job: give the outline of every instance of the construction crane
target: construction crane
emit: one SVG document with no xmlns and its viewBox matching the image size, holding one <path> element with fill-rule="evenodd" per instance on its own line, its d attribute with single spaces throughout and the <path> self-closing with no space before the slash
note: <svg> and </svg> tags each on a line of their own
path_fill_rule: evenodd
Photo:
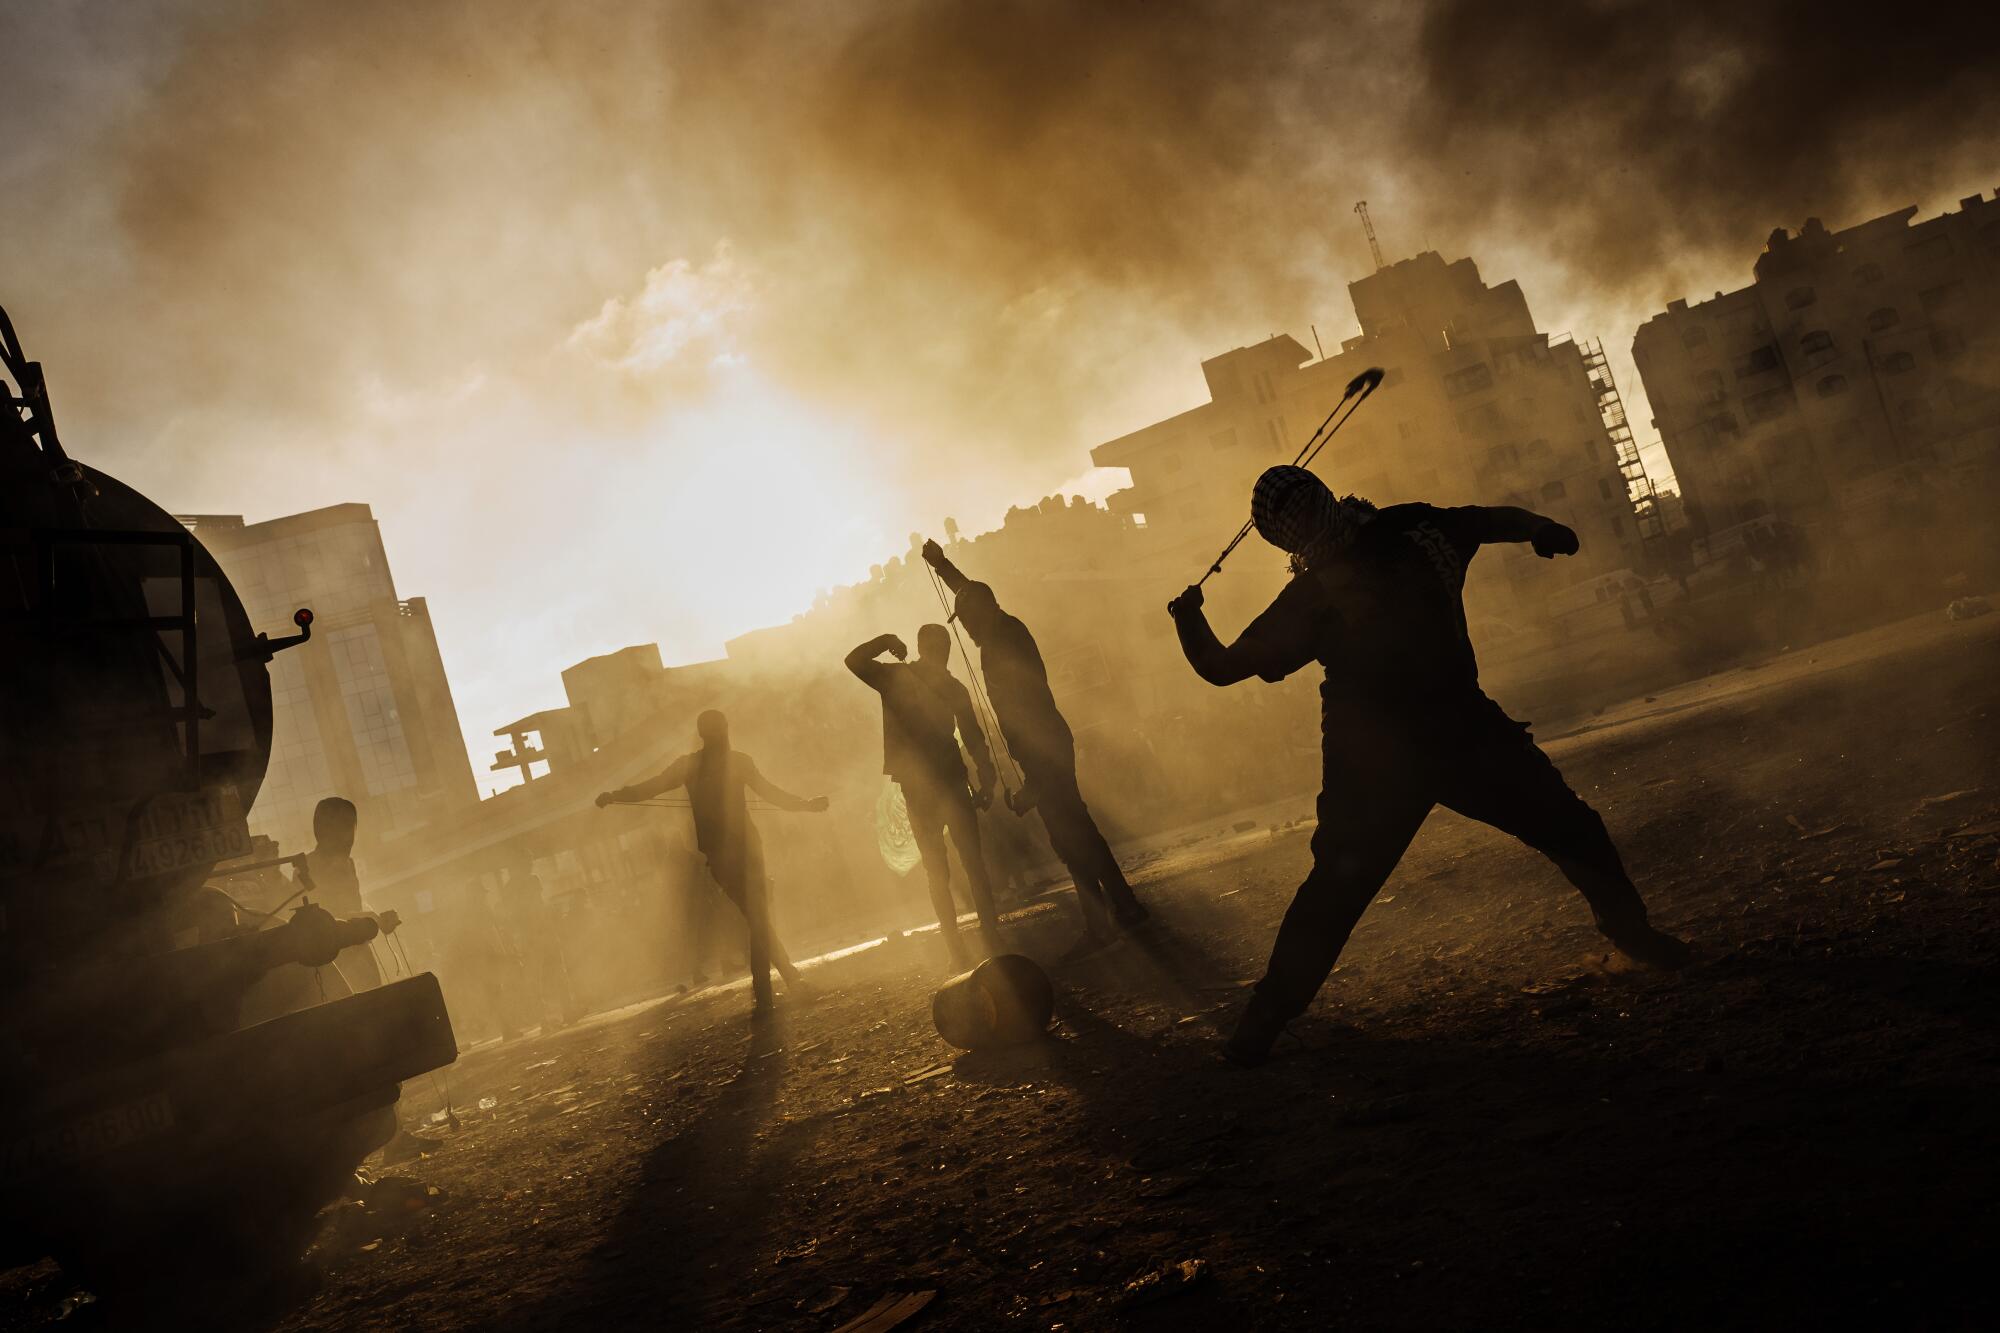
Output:
<svg viewBox="0 0 2000 1333">
<path fill-rule="evenodd" d="M 1382 270 L 1386 265 L 1369 215 L 1366 200 L 1361 200 L 1354 205 L 1353 211 L 1359 216 L 1366 235 L 1376 271 Z"/>
</svg>

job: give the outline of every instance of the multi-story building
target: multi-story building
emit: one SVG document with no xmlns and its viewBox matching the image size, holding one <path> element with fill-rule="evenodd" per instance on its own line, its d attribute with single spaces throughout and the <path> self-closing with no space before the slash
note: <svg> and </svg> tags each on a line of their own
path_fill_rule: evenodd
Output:
<svg viewBox="0 0 2000 1333">
<path fill-rule="evenodd" d="M 1553 568 L 1509 547 L 1475 565 L 1468 599 L 1473 614 L 1526 625 L 1547 618 L 1551 594 L 1645 563 L 1633 501 L 1649 491 L 1601 349 L 1539 332 L 1517 282 L 1486 286 L 1470 258 L 1448 264 L 1433 251 L 1379 269 L 1349 286 L 1361 331 L 1332 356 L 1316 358 L 1290 336 L 1279 335 L 1202 363 L 1211 401 L 1095 448 L 1096 464 L 1129 469 L 1133 485 L 1110 498 L 1113 509 L 1142 517 L 1158 556 L 1195 575 L 1245 519 L 1252 481 L 1264 467 L 1291 460 L 1358 372 L 1373 365 L 1387 371 L 1379 390 L 1332 441 L 1314 467 L 1334 488 L 1385 504 L 1402 502 L 1513 504 L 1550 514 L 1578 530 L 1582 557 Z M 1276 575 L 1268 571 L 1249 582 L 1264 596 Z"/>
<path fill-rule="evenodd" d="M 1837 232 L 1810 218 L 1796 234 L 1776 229 L 1755 264 L 1752 285 L 1694 304 L 1678 299 L 1638 329 L 1633 352 L 1696 534 L 1715 534 L 1765 516 L 1820 530 L 1854 531 L 1916 489 L 1949 495 L 1954 474 L 1990 473 L 2000 440 L 2000 202 L 1976 195 L 1961 201 L 1960 209 L 1913 225 L 1914 205 Z"/>
<path fill-rule="evenodd" d="M 274 657 L 271 665 L 274 717 L 272 760 L 249 820 L 253 832 L 273 838 L 288 852 L 309 849 L 313 808 L 326 795 L 353 799 L 361 814 L 359 857 L 402 834 L 461 813 L 477 803 L 478 794 L 425 601 L 399 598 L 376 521 L 367 505 L 349 503 L 252 524 L 237 516 L 191 516 L 183 518 L 233 582 L 255 628 L 276 635 L 291 633 L 294 609 L 310 606 L 315 616 L 311 641 Z"/>
</svg>

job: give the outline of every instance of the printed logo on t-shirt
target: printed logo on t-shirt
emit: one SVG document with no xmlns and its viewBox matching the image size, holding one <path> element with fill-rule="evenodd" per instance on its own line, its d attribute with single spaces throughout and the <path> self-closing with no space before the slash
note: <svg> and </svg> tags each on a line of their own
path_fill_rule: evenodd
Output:
<svg viewBox="0 0 2000 1333">
<path fill-rule="evenodd" d="M 1447 588 L 1455 592 L 1463 586 L 1463 565 L 1456 549 L 1440 529 L 1428 522 L 1422 522 L 1404 530 L 1403 534 L 1417 545 L 1429 558 L 1436 572 Z"/>
</svg>

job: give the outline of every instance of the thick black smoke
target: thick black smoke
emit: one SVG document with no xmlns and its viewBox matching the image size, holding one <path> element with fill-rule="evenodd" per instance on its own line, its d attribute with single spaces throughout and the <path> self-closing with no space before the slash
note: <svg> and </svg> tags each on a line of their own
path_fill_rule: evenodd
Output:
<svg viewBox="0 0 2000 1333">
<path fill-rule="evenodd" d="M 1550 236 L 1608 286 L 1653 294 L 1661 273 L 1733 257 L 1742 280 L 1765 234 L 1814 214 L 1839 227 L 1904 204 L 1949 205 L 1936 194 L 1966 179 L 2000 186 L 2000 142 L 1990 130 L 2000 112 L 1994 53 L 2000 50 L 2000 9 L 1990 6 L 1868 4 L 1803 0 L 1678 0 L 1674 4 L 1568 0 L 1522 5 L 1440 0 L 1429 8 L 1414 51 L 1422 88 L 1404 145 L 1413 162 L 1428 165 L 1439 188 L 1428 208 L 1489 211 L 1497 226 Z"/>
<path fill-rule="evenodd" d="M 1833 225 L 1956 187 L 1993 139 L 1993 10 L 1914 6 L 1892 14 L 1851 4 L 1607 3 L 1372 5 L 911 0 L 869 5 L 358 0 L 343 5 L 214 2 L 133 8 L 26 5 L 0 19 L 0 48 L 48 77 L 1 80 L 0 107 L 33 138 L 10 144 L 0 222 L 28 255 L 8 297 L 69 316 L 55 340 L 93 366 L 91 409 L 153 422 L 186 403 L 224 403 L 263 420 L 340 417 L 360 398 L 489 374 L 550 394 L 575 386 L 569 333 L 675 260 L 699 267 L 726 241 L 756 299 L 734 336 L 803 395 L 979 445 L 979 464 L 1079 456 L 1078 417 L 1165 347 L 1210 351 L 1275 330 L 1344 324 L 1343 284 L 1368 267 L 1351 201 L 1375 200 L 1392 259 L 1427 242 L 1454 255 L 1508 252 L 1528 281 L 1636 311 L 1698 278 L 1739 279 L 1767 230 L 1818 213 Z M 91 115 L 15 115 L 8 102 L 81 86 Z M 64 61 L 115 84 L 104 96 Z"/>
</svg>

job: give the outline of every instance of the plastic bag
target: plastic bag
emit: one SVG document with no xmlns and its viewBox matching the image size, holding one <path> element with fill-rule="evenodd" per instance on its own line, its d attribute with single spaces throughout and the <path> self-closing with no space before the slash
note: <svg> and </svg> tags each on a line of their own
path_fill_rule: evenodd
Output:
<svg viewBox="0 0 2000 1333">
<path fill-rule="evenodd" d="M 876 806 L 878 846 L 885 864 L 898 876 L 907 876 L 920 862 L 921 858 L 910 823 L 903 793 L 899 785 L 885 776 Z"/>
</svg>

